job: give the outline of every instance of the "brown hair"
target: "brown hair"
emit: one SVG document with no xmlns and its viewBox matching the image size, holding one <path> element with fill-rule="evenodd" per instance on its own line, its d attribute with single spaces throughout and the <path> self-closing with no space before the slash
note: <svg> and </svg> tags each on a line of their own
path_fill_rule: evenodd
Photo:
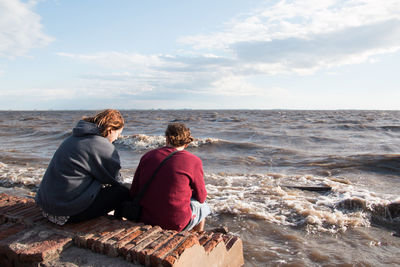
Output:
<svg viewBox="0 0 400 267">
<path fill-rule="evenodd" d="M 113 130 L 117 130 L 123 127 L 124 127 L 124 120 L 121 114 L 118 110 L 111 109 L 107 109 L 100 112 L 94 116 L 92 117 L 83 117 L 83 120 L 89 122 L 96 124 L 100 130 L 100 132 L 101 136 L 106 137 L 112 129 Z"/>
<path fill-rule="evenodd" d="M 185 145 L 186 145 L 193 141 L 194 139 L 191 135 L 190 129 L 185 126 L 185 124 L 181 123 L 171 123 L 173 124 L 169 124 L 165 132 L 165 135 L 168 140 L 169 144 L 175 147 L 179 147 Z"/>
</svg>

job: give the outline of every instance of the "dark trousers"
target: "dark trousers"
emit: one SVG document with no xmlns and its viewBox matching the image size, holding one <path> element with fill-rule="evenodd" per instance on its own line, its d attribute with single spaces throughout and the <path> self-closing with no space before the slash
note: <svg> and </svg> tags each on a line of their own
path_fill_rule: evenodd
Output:
<svg viewBox="0 0 400 267">
<path fill-rule="evenodd" d="M 102 188 L 95 198 L 93 202 L 87 209 L 80 213 L 72 216 L 71 215 L 67 222 L 75 223 L 84 221 L 88 220 L 108 214 L 111 210 L 119 210 L 122 202 L 130 199 L 129 188 L 123 185 L 112 185 L 114 186 L 109 186 Z"/>
</svg>

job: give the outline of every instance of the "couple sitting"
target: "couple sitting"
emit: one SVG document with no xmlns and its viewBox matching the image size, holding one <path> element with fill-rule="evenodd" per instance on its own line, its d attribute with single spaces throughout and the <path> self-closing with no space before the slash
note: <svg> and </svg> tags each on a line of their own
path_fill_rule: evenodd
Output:
<svg viewBox="0 0 400 267">
<path fill-rule="evenodd" d="M 168 125 L 166 132 L 166 146 L 146 153 L 141 159 L 134 176 L 130 189 L 124 185 L 119 171 L 121 167 L 118 153 L 112 142 L 118 138 L 124 128 L 124 119 L 118 110 L 105 110 L 92 117 L 84 117 L 73 130 L 72 135 L 65 140 L 56 151 L 45 173 L 35 198 L 38 205 L 42 208 L 44 216 L 52 222 L 60 225 L 84 221 L 104 215 L 114 210 L 116 214 L 121 214 L 122 204 L 137 196 L 163 160 L 172 152 L 177 151 L 165 163 L 156 175 L 140 201 L 141 209 L 140 221 L 146 224 L 157 225 L 165 229 L 181 231 L 193 229 L 197 231 L 203 230 L 206 216 L 211 212 L 205 200 L 207 194 L 204 181 L 202 163 L 198 157 L 185 150 L 188 145 L 193 139 L 189 129 L 183 124 L 176 123 Z"/>
</svg>

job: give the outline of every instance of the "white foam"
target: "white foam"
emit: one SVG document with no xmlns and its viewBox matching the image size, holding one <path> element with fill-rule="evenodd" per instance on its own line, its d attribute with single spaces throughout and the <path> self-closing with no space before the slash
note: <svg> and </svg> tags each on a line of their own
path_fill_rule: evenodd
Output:
<svg viewBox="0 0 400 267">
<path fill-rule="evenodd" d="M 141 134 L 135 134 L 137 135 L 128 136 L 124 136 L 120 138 L 116 141 L 116 144 L 120 144 L 125 145 L 129 147 L 134 150 L 143 150 L 154 149 L 165 145 L 165 137 L 161 136 L 152 136 Z"/>
<path fill-rule="evenodd" d="M 308 176 L 263 175 L 247 174 L 206 174 L 206 184 L 209 196 L 208 201 L 216 213 L 228 213 L 259 218 L 282 225 L 305 226 L 308 231 L 321 231 L 334 233 L 346 230 L 350 227 L 368 227 L 370 223 L 368 209 L 372 209 L 374 205 L 386 205 L 398 197 L 391 195 L 380 195 L 363 188 L 358 188 L 350 184 L 346 184 L 328 178 Z M 280 187 L 280 184 L 294 184 L 294 182 L 303 185 L 323 185 L 332 187 L 331 192 L 324 194 Z M 366 203 L 366 209 L 350 211 L 341 209 L 337 204 L 344 200 L 358 198 Z"/>
<path fill-rule="evenodd" d="M 154 136 L 142 134 L 137 134 L 129 136 L 124 136 L 120 138 L 115 143 L 127 146 L 136 151 L 155 149 L 166 145 L 165 136 L 159 135 L 154 135 Z M 215 143 L 221 141 L 220 139 L 212 138 L 199 138 L 190 143 L 188 147 L 198 147 L 203 145 Z"/>
<path fill-rule="evenodd" d="M 364 188 L 359 187 L 350 183 L 343 183 L 339 179 L 322 177 L 306 176 L 292 176 L 281 174 L 238 174 L 216 173 L 206 173 L 205 177 L 208 194 L 207 200 L 215 213 L 229 213 L 242 216 L 249 216 L 282 225 L 299 226 L 304 226 L 310 231 L 322 231 L 335 233 L 346 230 L 350 227 L 368 227 L 370 223 L 369 216 L 373 208 L 377 206 L 385 206 L 391 203 L 400 201 L 398 195 L 379 194 Z M 46 169 L 36 167 L 7 164 L 0 162 L 0 180 L 3 185 L 12 186 L 17 183 L 27 186 L 38 186 Z M 296 185 L 296 183 L 302 185 L 323 185 L 332 187 L 331 192 L 323 194 L 292 189 L 281 186 L 289 184 Z M 347 210 L 338 205 L 345 200 L 353 200 L 363 207 L 362 209 Z M 124 182 L 131 183 L 133 178 L 134 170 L 122 169 Z"/>
<path fill-rule="evenodd" d="M 15 184 L 22 184 L 28 186 L 35 186 L 39 184 L 46 169 L 33 167 L 1 163 L 0 161 L 0 179 L 2 183 Z"/>
</svg>

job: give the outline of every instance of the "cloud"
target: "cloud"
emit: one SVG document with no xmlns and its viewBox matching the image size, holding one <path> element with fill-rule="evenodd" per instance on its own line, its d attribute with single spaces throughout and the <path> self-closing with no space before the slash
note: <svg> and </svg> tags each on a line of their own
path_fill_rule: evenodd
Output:
<svg viewBox="0 0 400 267">
<path fill-rule="evenodd" d="M 17 90 L 0 90 L 0 96 L 3 98 L 11 97 L 15 99 L 22 98 L 28 96 L 32 99 L 38 99 L 48 101 L 46 100 L 51 100 L 55 99 L 62 98 L 72 99 L 79 96 L 80 92 L 77 90 L 73 90 L 62 88 L 29 88 L 31 89 Z"/>
<path fill-rule="evenodd" d="M 234 44 L 232 47 L 240 61 L 258 63 L 281 63 L 287 71 L 300 72 L 303 70 L 313 70 L 335 66 L 360 63 L 365 61 L 371 56 L 383 53 L 393 52 L 400 49 L 400 20 L 392 20 L 374 24 L 345 29 L 338 32 L 332 32 L 311 36 L 307 38 L 293 38 L 279 39 L 268 41 L 242 42 Z"/>
<path fill-rule="evenodd" d="M 268 88 L 268 90 L 256 86 L 248 82 L 245 77 L 235 76 L 231 75 L 230 77 L 226 75 L 215 81 L 211 83 L 210 89 L 202 93 L 209 93 L 217 95 L 228 96 L 263 96 L 274 97 L 279 94 L 280 95 L 286 93 L 282 88 Z"/>
<path fill-rule="evenodd" d="M 197 35 L 182 37 L 178 41 L 200 51 L 217 50 L 226 55 L 230 55 L 230 59 L 235 60 L 238 66 L 248 65 L 247 71 L 256 70 L 265 74 L 290 73 L 312 73 L 319 69 L 363 62 L 369 60 L 372 56 L 384 53 L 391 53 L 400 49 L 400 6 L 396 0 L 381 1 L 371 0 L 337 1 L 300 0 L 298 1 L 280 1 L 273 5 L 255 11 L 251 14 L 239 17 L 226 24 L 225 30 L 205 35 Z"/>
<path fill-rule="evenodd" d="M 32 48 L 41 47 L 47 45 L 54 39 L 42 32 L 42 25 L 40 21 L 41 17 L 31 10 L 36 3 L 37 2 L 33 1 L 26 3 L 14 0 L 0 0 L 0 57 L 13 58 L 13 57 L 26 55 Z"/>
<path fill-rule="evenodd" d="M 77 54 L 61 52 L 57 53 L 57 55 L 79 61 L 83 62 L 92 63 L 108 68 L 137 68 L 142 69 L 148 66 L 153 67 L 157 66 L 161 64 L 161 60 L 158 55 L 152 55 L 148 56 L 135 53 L 124 53 L 113 51 L 106 52 L 91 54 Z"/>
<path fill-rule="evenodd" d="M 203 91 L 208 89 L 211 85 L 211 83 L 219 79 L 223 68 L 231 68 L 230 60 L 212 55 L 200 55 L 193 57 L 189 57 L 165 55 L 155 55 L 147 56 L 138 54 L 111 52 L 107 52 L 95 54 L 76 54 L 60 52 L 57 55 L 89 64 L 94 64 L 108 69 L 103 73 L 89 74 L 80 75 L 80 79 L 89 87 L 98 90 L 108 90 L 111 88 L 117 88 L 114 93 L 121 91 L 134 95 L 142 94 L 148 92 L 153 91 L 161 93 L 185 92 L 190 93 Z M 109 74 L 109 69 L 124 69 L 123 75 L 120 73 Z"/>
<path fill-rule="evenodd" d="M 285 94 L 284 89 L 270 88 L 260 88 L 251 82 L 255 76 L 267 76 L 283 74 L 312 74 L 319 70 L 334 67 L 373 61 L 375 55 L 397 52 L 400 48 L 400 6 L 397 0 L 378 1 L 374 0 L 355 0 L 351 1 L 331 0 L 304 0 L 282 1 L 239 16 L 226 23 L 222 31 L 208 34 L 179 37 L 178 42 L 187 46 L 181 55 L 167 55 L 163 54 L 145 55 L 134 53 L 123 53 L 114 51 L 92 54 L 76 54 L 61 52 L 57 55 L 77 61 L 100 66 L 107 70 L 103 73 L 82 75 L 80 79 L 84 80 L 85 87 L 105 93 L 111 88 L 116 88 L 116 94 L 136 95 L 166 93 L 209 94 L 235 96 L 273 96 Z M 116 70 L 130 75 L 109 75 L 109 69 Z"/>
</svg>

